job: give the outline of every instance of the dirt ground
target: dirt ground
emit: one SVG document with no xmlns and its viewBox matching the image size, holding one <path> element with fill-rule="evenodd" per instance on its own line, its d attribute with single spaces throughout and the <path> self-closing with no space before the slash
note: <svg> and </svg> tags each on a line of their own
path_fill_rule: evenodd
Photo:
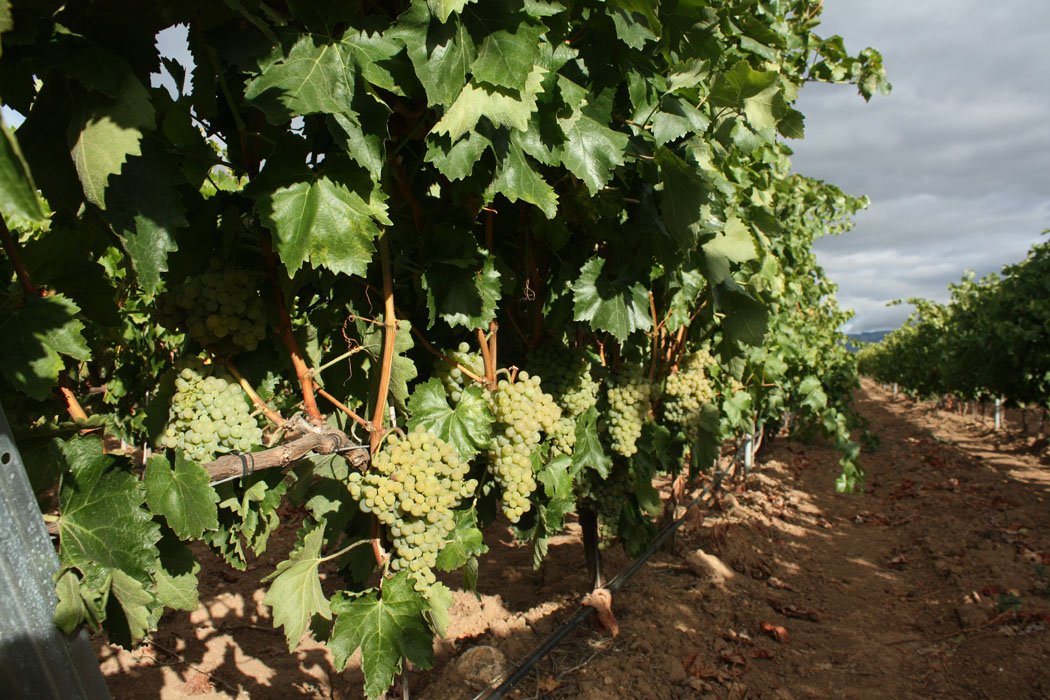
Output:
<svg viewBox="0 0 1050 700">
<path fill-rule="evenodd" d="M 990 422 L 910 402 L 867 382 L 855 399 L 882 445 L 861 457 L 869 478 L 864 494 L 836 495 L 837 455 L 828 447 L 775 440 L 759 453 L 755 470 L 693 516 L 676 537 L 674 551 L 658 552 L 613 598 L 620 634 L 614 638 L 588 621 L 553 650 L 512 691 L 510 698 L 752 699 L 1050 698 L 1050 475 L 1044 442 L 1021 432 L 1019 416 L 1009 413 L 1005 431 L 991 432 Z M 294 536 L 295 522 L 277 532 L 270 551 L 243 573 L 231 571 L 202 549 L 202 606 L 193 613 L 167 613 L 151 643 L 131 653 L 97 641 L 96 650 L 114 698 L 294 698 L 355 699 L 363 696 L 356 655 L 343 673 L 335 672 L 325 648 L 306 637 L 291 655 L 261 602 L 265 589 L 259 582 L 284 556 Z M 578 608 L 588 585 L 577 525 L 553 543 L 545 567 L 534 573 L 529 548 L 515 547 L 507 531 L 492 527 L 486 536 L 491 552 L 482 560 L 479 598 L 459 590 L 457 578 L 446 579 L 457 597 L 448 638 L 436 643 L 436 668 L 408 673 L 410 697 L 434 700 L 473 699 L 488 679 L 526 656 Z M 617 548 L 606 552 L 606 571 L 614 574 L 630 563 Z"/>
</svg>

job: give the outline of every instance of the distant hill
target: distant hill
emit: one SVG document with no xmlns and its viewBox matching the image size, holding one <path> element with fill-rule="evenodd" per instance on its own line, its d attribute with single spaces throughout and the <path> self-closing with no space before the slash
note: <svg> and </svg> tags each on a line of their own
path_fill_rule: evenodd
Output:
<svg viewBox="0 0 1050 700">
<path fill-rule="evenodd" d="M 869 332 L 847 334 L 850 342 L 847 343 L 847 348 L 851 351 L 856 351 L 860 344 L 867 343 L 878 342 L 886 335 L 891 332 L 891 329 L 882 329 L 884 330 L 867 331 Z"/>
</svg>

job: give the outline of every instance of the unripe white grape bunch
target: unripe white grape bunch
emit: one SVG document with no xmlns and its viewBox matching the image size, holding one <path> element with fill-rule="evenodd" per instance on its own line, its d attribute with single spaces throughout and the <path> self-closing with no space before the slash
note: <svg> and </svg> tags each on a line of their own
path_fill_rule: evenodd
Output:
<svg viewBox="0 0 1050 700">
<path fill-rule="evenodd" d="M 247 452 L 262 442 L 262 431 L 255 418 L 251 416 L 251 405 L 240 386 L 222 369 L 204 365 L 197 359 L 183 365 L 175 381 L 175 391 L 171 401 L 168 424 L 160 441 L 162 446 L 183 451 L 191 459 L 198 462 L 209 462 L 218 455 L 236 451 Z"/>
</svg>

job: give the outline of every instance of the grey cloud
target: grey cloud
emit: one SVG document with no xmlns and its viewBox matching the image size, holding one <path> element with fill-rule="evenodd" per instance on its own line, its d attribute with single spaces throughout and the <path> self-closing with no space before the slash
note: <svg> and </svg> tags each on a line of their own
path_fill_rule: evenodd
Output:
<svg viewBox="0 0 1050 700">
<path fill-rule="evenodd" d="M 873 199 L 870 210 L 858 214 L 854 231 L 816 243 L 818 260 L 839 287 L 839 303 L 857 311 L 849 330 L 863 331 L 896 326 L 908 315 L 908 307 L 885 308 L 886 301 L 915 295 L 946 301 L 948 285 L 970 268 L 982 274 L 1020 260 L 1050 222 L 1050 89 L 1050 63 L 1045 54 L 1050 42 L 1050 4 L 1044 0 L 1015 0 L 991 4 L 976 0 L 864 1 L 827 2 L 819 34 L 841 34 L 851 52 L 870 45 L 882 50 L 894 91 L 888 98 L 876 97 L 866 105 L 850 87 L 811 84 L 801 92 L 798 107 L 806 116 L 807 139 L 791 143 L 795 171 L 832 182 L 851 194 L 868 194 Z"/>
</svg>

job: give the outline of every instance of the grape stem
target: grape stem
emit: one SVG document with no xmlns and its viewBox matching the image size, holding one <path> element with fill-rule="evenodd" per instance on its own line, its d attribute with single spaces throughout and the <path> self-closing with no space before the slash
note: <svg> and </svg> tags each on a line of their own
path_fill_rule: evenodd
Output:
<svg viewBox="0 0 1050 700">
<path fill-rule="evenodd" d="M 373 428 L 372 424 L 362 418 L 353 411 L 339 401 L 325 390 L 317 386 L 316 390 L 318 394 L 329 401 L 337 408 L 346 414 L 356 422 L 362 426 L 367 430 L 371 432 Z"/>
<path fill-rule="evenodd" d="M 442 353 L 431 345 L 420 331 L 413 325 L 412 331 L 428 351 L 449 365 L 458 369 L 466 376 L 473 381 L 479 384 L 486 384 L 485 378 L 474 373 L 469 368 L 465 367 L 457 362 L 452 358 Z"/>
<path fill-rule="evenodd" d="M 329 561 L 337 558 L 345 554 L 360 545 L 370 543 L 370 540 L 362 539 L 332 554 L 320 557 L 318 561 L 323 562 Z"/>
<path fill-rule="evenodd" d="M 394 356 L 396 335 L 398 326 L 394 301 L 388 234 L 384 233 L 380 238 L 379 243 L 384 293 L 384 343 L 380 378 L 372 422 L 373 430 L 371 434 L 370 447 L 373 453 L 378 449 L 383 433 L 383 424 Z"/>
<path fill-rule="evenodd" d="M 0 216 L 0 240 L 2 240 L 3 246 L 15 270 L 16 274 L 25 296 L 30 297 L 37 297 L 42 296 L 41 290 L 34 285 L 22 261 L 15 241 L 9 230 L 2 216 Z"/>
<path fill-rule="evenodd" d="M 310 370 L 303 357 L 302 352 L 293 334 L 290 316 L 278 278 L 277 269 L 277 262 L 270 241 L 264 237 L 261 242 L 265 255 L 266 271 L 272 285 L 279 316 L 279 322 L 278 331 L 290 354 L 293 366 L 302 389 L 304 407 L 309 418 L 315 425 L 325 422 L 318 408 L 314 392 L 314 383 L 312 379 Z"/>
<path fill-rule="evenodd" d="M 286 423 L 285 419 L 276 411 L 268 407 L 246 379 L 241 374 L 233 364 L 231 360 L 227 358 L 222 358 L 223 363 L 227 369 L 236 380 L 242 389 L 249 397 L 253 403 L 263 414 L 269 421 L 279 427 L 284 427 Z"/>
</svg>

